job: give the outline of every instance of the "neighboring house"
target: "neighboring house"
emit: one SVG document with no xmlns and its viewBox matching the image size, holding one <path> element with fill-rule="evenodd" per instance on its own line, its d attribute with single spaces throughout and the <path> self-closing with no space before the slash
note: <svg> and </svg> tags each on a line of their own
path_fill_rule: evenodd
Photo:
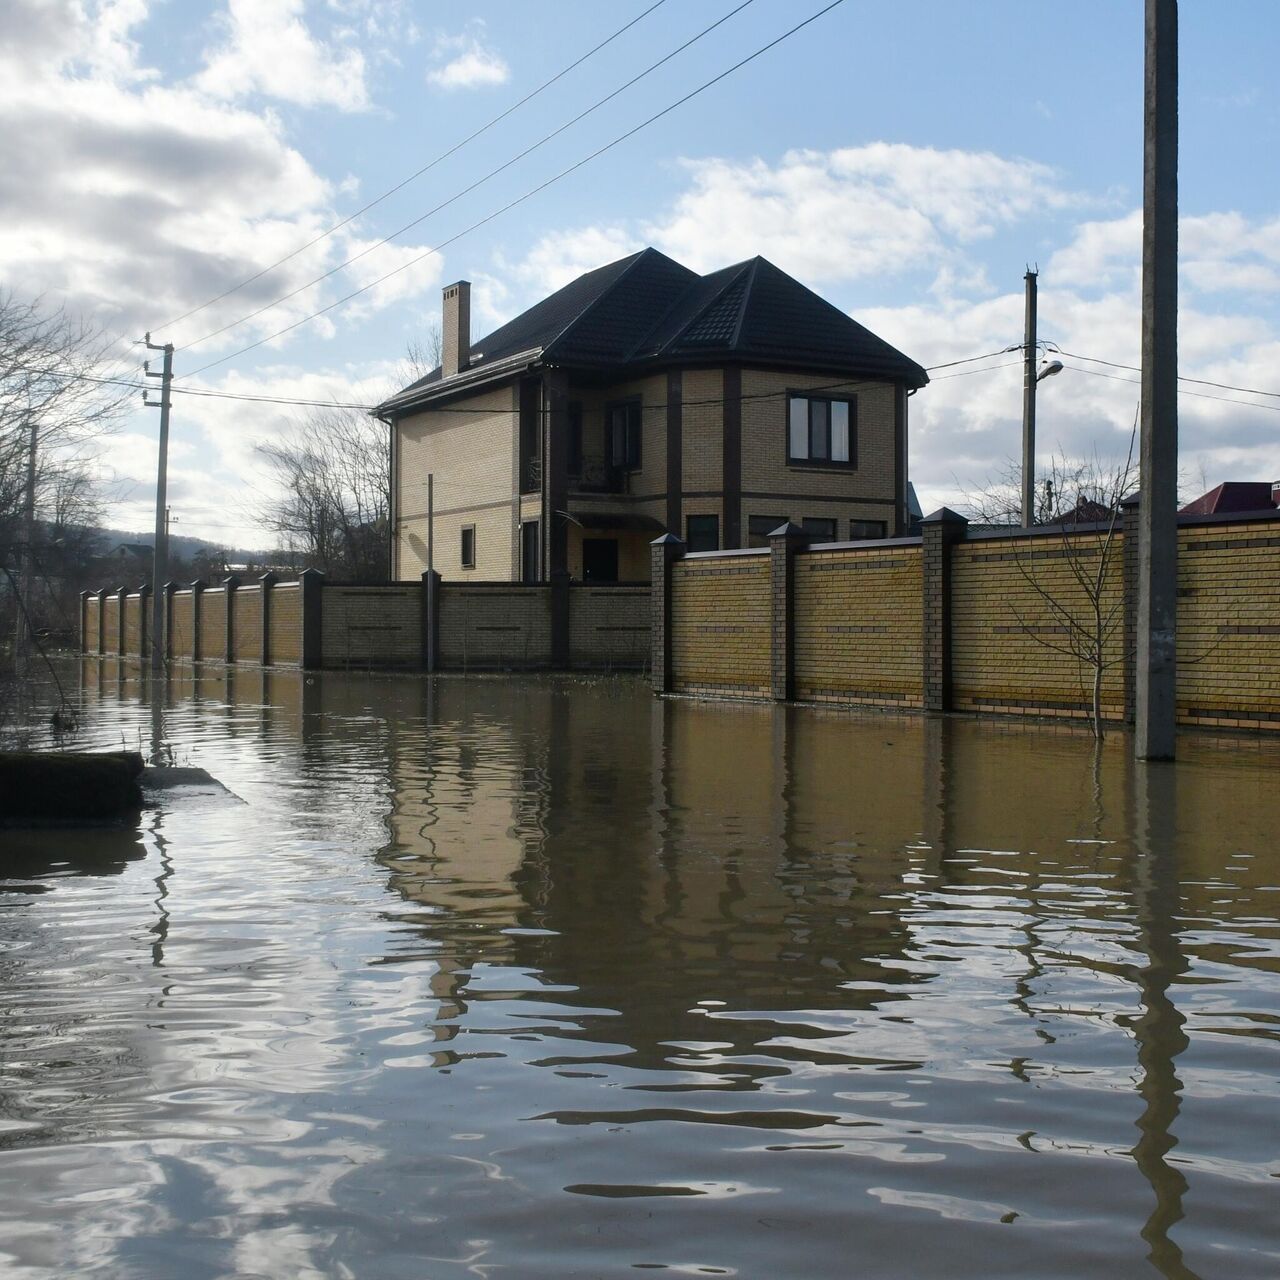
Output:
<svg viewBox="0 0 1280 1280">
<path fill-rule="evenodd" d="M 1236 512 L 1254 512 L 1280 507 L 1280 482 L 1224 482 L 1181 508 L 1179 515 L 1209 515 Z"/>
<path fill-rule="evenodd" d="M 443 366 L 386 401 L 375 412 L 392 426 L 392 578 L 408 580 L 426 568 L 430 543 L 436 570 L 448 579 L 541 581 L 563 573 L 585 581 L 649 580 L 649 542 L 670 529 L 697 551 L 763 545 L 768 532 L 790 519 L 822 541 L 887 536 L 905 531 L 910 519 L 906 461 L 908 396 L 929 381 L 921 367 L 761 257 L 702 277 L 651 248 L 581 276 L 476 344 L 470 343 L 470 285 L 462 281 L 444 289 Z M 427 523 L 428 475 L 434 478 L 434 519 Z"/>
<path fill-rule="evenodd" d="M 108 559 L 122 565 L 136 567 L 149 567 L 153 564 L 154 546 L 147 544 L 136 544 L 120 543 L 109 554 Z"/>
</svg>

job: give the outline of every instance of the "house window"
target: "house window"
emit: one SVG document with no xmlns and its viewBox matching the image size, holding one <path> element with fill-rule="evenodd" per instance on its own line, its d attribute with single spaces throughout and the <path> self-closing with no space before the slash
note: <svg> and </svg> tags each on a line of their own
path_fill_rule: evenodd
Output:
<svg viewBox="0 0 1280 1280">
<path fill-rule="evenodd" d="M 887 536 L 887 525 L 885 521 L 851 519 L 849 523 L 849 540 L 879 539 Z"/>
<path fill-rule="evenodd" d="M 609 462 L 612 466 L 630 469 L 640 468 L 641 463 L 641 402 L 636 400 L 611 404 L 606 410 L 607 437 Z"/>
<path fill-rule="evenodd" d="M 809 463 L 850 467 L 856 465 L 856 401 L 852 398 L 838 399 L 791 395 L 788 402 L 788 461 L 792 463 Z"/>
<path fill-rule="evenodd" d="M 715 515 L 691 515 L 686 518 L 686 543 L 689 552 L 719 551 L 719 517 Z"/>
<path fill-rule="evenodd" d="M 828 542 L 835 541 L 837 536 L 837 521 L 833 518 L 802 518 L 802 529 L 815 542 Z"/>
<path fill-rule="evenodd" d="M 462 568 L 471 569 L 475 568 L 475 525 L 466 525 L 461 528 L 461 549 L 460 562 Z"/>
<path fill-rule="evenodd" d="M 753 515 L 748 518 L 748 546 L 757 548 L 769 546 L 769 535 L 788 521 L 786 516 Z"/>
<path fill-rule="evenodd" d="M 582 469 L 583 445 L 582 433 L 583 417 L 582 403 L 577 401 L 568 403 L 567 472 L 573 476 L 580 476 Z"/>
</svg>

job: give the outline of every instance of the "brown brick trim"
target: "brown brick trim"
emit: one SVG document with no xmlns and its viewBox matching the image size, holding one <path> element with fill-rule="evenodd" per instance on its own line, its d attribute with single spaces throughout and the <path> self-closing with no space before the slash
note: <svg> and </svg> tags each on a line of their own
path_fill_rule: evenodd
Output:
<svg viewBox="0 0 1280 1280">
<path fill-rule="evenodd" d="M 722 506 L 723 517 L 722 546 L 729 549 L 741 547 L 741 416 L 742 412 L 741 391 L 741 369 L 734 365 L 724 369 L 723 384 Z"/>
</svg>

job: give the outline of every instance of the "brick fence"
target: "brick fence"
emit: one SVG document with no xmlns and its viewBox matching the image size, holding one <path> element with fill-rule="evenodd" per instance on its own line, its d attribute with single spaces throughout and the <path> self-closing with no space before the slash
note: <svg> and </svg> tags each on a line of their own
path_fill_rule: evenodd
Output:
<svg viewBox="0 0 1280 1280">
<path fill-rule="evenodd" d="M 1073 628 L 1097 609 L 1103 620 L 1101 704 L 1104 717 L 1119 722 L 1133 719 L 1133 621 L 1136 611 L 1136 505 L 1130 504 L 1118 525 L 970 531 L 964 518 L 944 508 L 925 520 L 919 537 L 852 543 L 812 544 L 792 525 L 776 531 L 766 549 L 690 554 L 670 535 L 652 545 L 651 685 L 659 692 L 906 708 L 1081 717 L 1090 715 L 1094 664 L 1079 656 Z M 1280 513 L 1182 518 L 1179 530 L 1178 641 L 1178 717 L 1182 723 L 1280 730 Z"/>
<path fill-rule="evenodd" d="M 419 581 L 387 584 L 332 583 L 310 569 L 298 581 L 280 582 L 270 573 L 248 584 L 233 576 L 218 585 L 169 583 L 165 588 L 163 649 L 166 660 L 328 668 L 455 670 L 571 669 L 585 670 L 644 669 L 649 656 L 649 589 L 647 584 L 586 584 L 566 581 L 548 584 L 446 582 L 429 572 Z M 81 650 L 93 656 L 145 656 L 152 650 L 150 586 L 81 593 Z"/>
</svg>

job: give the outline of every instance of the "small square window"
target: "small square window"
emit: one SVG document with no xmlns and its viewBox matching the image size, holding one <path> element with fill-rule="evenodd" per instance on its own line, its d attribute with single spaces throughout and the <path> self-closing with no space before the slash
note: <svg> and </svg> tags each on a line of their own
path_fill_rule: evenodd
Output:
<svg viewBox="0 0 1280 1280">
<path fill-rule="evenodd" d="M 751 515 L 748 521 L 748 546 L 757 548 L 769 546 L 769 536 L 772 532 L 788 522 L 788 516 Z"/>
<path fill-rule="evenodd" d="M 686 543 L 689 552 L 715 551 L 720 549 L 719 529 L 719 517 L 715 515 L 691 515 L 686 518 Z"/>
<path fill-rule="evenodd" d="M 461 533 L 461 567 L 471 569 L 475 567 L 475 525 L 462 526 Z"/>
</svg>

